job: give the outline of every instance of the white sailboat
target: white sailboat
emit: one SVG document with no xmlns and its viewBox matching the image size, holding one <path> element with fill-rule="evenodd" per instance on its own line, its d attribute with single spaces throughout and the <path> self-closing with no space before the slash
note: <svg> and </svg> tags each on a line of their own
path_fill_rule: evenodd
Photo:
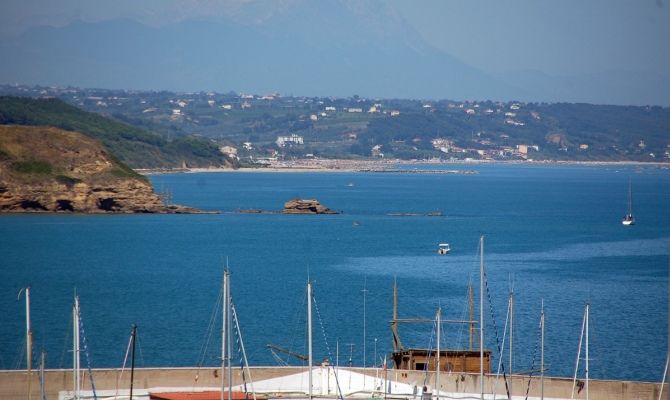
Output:
<svg viewBox="0 0 670 400">
<path fill-rule="evenodd" d="M 635 219 L 632 213 L 632 191 L 631 182 L 629 178 L 628 204 L 628 208 L 627 213 L 622 219 L 622 224 L 626 226 L 634 225 L 635 223 Z"/>
</svg>

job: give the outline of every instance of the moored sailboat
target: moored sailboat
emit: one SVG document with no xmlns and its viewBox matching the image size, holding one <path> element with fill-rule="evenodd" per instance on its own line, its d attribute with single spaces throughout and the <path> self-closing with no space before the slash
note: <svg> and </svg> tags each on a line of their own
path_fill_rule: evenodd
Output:
<svg viewBox="0 0 670 400">
<path fill-rule="evenodd" d="M 634 225 L 635 223 L 635 219 L 632 213 L 632 190 L 631 181 L 629 178 L 628 204 L 628 210 L 627 212 L 622 219 L 622 224 L 626 226 Z"/>
</svg>

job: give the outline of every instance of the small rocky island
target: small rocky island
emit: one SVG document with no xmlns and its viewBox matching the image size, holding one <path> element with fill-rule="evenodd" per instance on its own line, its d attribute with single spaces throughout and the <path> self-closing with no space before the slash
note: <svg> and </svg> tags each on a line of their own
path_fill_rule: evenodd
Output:
<svg viewBox="0 0 670 400">
<path fill-rule="evenodd" d="M 97 141 L 79 133 L 48 127 L 2 125 L 0 129 L 0 212 L 65 212 L 88 213 L 198 213 L 195 209 L 181 206 L 165 205 L 146 178 L 120 162 L 103 148 Z"/>
<path fill-rule="evenodd" d="M 318 200 L 314 199 L 293 199 L 286 202 L 282 211 L 283 214 L 338 214 L 338 212 L 332 210 L 322 205 Z"/>
</svg>

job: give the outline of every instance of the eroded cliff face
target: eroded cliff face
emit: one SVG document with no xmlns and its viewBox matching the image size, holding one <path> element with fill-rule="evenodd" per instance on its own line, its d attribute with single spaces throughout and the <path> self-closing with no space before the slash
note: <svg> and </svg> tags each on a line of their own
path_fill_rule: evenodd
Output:
<svg viewBox="0 0 670 400">
<path fill-rule="evenodd" d="M 17 185 L 0 182 L 0 211 L 9 212 L 71 212 L 94 213 L 119 212 L 134 213 L 147 213 L 168 212 L 169 208 L 164 205 L 148 184 L 129 179 L 124 179 L 104 185 L 91 185 L 82 182 L 70 186 L 56 182 L 48 182 L 43 184 Z"/>
<path fill-rule="evenodd" d="M 147 180 L 118 162 L 95 141 L 81 134 L 48 127 L 0 126 L 0 212 L 69 212 L 92 213 L 169 213 L 192 212 L 197 210 L 179 206 L 166 206 Z"/>
</svg>

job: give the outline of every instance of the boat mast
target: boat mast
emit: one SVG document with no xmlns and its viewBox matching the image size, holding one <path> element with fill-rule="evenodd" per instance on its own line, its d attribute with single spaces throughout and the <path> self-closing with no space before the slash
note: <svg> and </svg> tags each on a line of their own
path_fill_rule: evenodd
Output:
<svg viewBox="0 0 670 400">
<path fill-rule="evenodd" d="M 399 337 L 398 328 L 398 287 L 397 280 L 398 279 L 394 278 L 393 295 L 393 315 L 391 324 L 391 328 L 393 339 L 393 348 L 394 352 L 402 351 L 403 347 Z"/>
<path fill-rule="evenodd" d="M 46 400 L 45 379 L 44 380 L 45 358 L 45 353 L 43 350 L 40 355 L 40 400 Z"/>
<path fill-rule="evenodd" d="M 441 352 L 440 348 L 441 334 L 441 309 L 442 308 L 438 307 L 436 318 L 437 322 L 437 352 L 436 375 L 436 382 L 435 387 L 436 396 L 437 400 L 439 400 L 440 383 L 441 361 Z"/>
<path fill-rule="evenodd" d="M 364 280 L 364 287 L 362 291 L 363 293 L 363 368 L 367 367 L 366 366 L 366 295 L 368 291 L 366 287 L 366 277 Z M 363 377 L 364 383 L 365 386 L 365 373 Z"/>
<path fill-rule="evenodd" d="M 226 289 L 227 295 L 226 308 L 227 306 L 226 313 L 227 317 L 226 321 L 227 341 L 227 348 L 228 352 L 227 357 L 228 389 L 228 400 L 232 400 L 232 386 L 233 384 L 232 371 L 232 310 L 231 303 L 232 299 L 230 277 L 229 275 L 226 281 Z"/>
<path fill-rule="evenodd" d="M 228 307 L 227 308 L 228 297 L 227 287 L 228 275 L 229 273 L 226 267 L 224 270 L 222 288 L 222 333 L 221 356 L 221 394 L 220 399 L 224 400 L 225 384 L 226 361 L 227 347 L 228 346 L 227 339 L 228 332 L 227 325 L 227 321 Z"/>
<path fill-rule="evenodd" d="M 73 399 L 80 399 L 81 382 L 80 381 L 80 357 L 79 350 L 80 352 L 79 321 L 79 299 L 76 294 L 74 298 L 73 315 L 73 393 L 74 391 Z"/>
<path fill-rule="evenodd" d="M 581 352 L 585 329 L 586 319 L 587 317 L 588 303 L 585 308 L 580 335 L 575 370 L 573 378 L 573 383 L 571 395 L 571 400 L 574 399 L 574 394 L 576 383 L 578 371 Z"/>
<path fill-rule="evenodd" d="M 589 312 L 590 304 L 587 302 L 585 310 L 585 382 L 586 396 L 586 400 L 589 400 Z"/>
<path fill-rule="evenodd" d="M 629 180 L 628 207 L 628 215 L 631 216 L 632 216 L 632 184 L 630 176 L 629 175 Z"/>
<path fill-rule="evenodd" d="M 480 388 L 481 400 L 484 400 L 484 327 L 484 271 L 484 238 L 483 234 L 480 238 Z"/>
<path fill-rule="evenodd" d="M 241 351 L 243 356 L 244 366 L 249 377 L 252 394 L 254 400 L 257 400 L 256 393 L 254 387 L 253 380 L 247 357 L 239 324 L 239 319 L 238 321 L 237 313 L 234 306 L 231 301 L 231 311 L 233 315 L 233 320 L 234 320 L 236 332 L 238 332 L 239 344 Z"/>
<path fill-rule="evenodd" d="M 475 323 L 474 300 L 474 291 L 471 278 L 470 277 L 468 289 L 469 321 L 470 321 L 469 328 L 469 350 L 471 351 L 473 350 L 473 346 L 475 330 Z"/>
<path fill-rule="evenodd" d="M 307 302 L 308 308 L 307 312 L 308 322 L 308 367 L 309 373 L 308 386 L 309 384 L 308 393 L 308 398 L 311 400 L 312 398 L 312 368 L 313 364 L 312 341 L 312 284 L 308 280 L 307 289 Z"/>
<path fill-rule="evenodd" d="M 134 371 L 135 363 L 135 348 L 137 329 L 137 327 L 134 323 L 132 326 L 132 331 L 131 335 L 132 341 L 132 347 L 131 368 L 130 387 L 129 400 L 132 400 L 133 396 Z"/>
<path fill-rule="evenodd" d="M 510 394 L 513 392 L 512 387 L 513 381 L 512 377 L 513 371 L 513 332 L 514 324 L 513 326 L 514 318 L 514 289 L 512 284 L 509 297 L 509 307 L 510 311 L 509 328 L 509 371 L 510 377 L 508 386 Z"/>
<path fill-rule="evenodd" d="M 541 365 L 540 369 L 541 377 L 540 375 L 541 389 L 541 399 L 544 400 L 544 345 L 545 323 L 544 304 L 542 299 L 541 314 L 540 320 L 541 330 Z"/>
<path fill-rule="evenodd" d="M 32 397 L 31 379 L 32 373 L 32 334 L 30 312 L 30 286 L 20 290 L 18 295 L 18 299 L 20 299 L 21 293 L 25 290 L 26 323 L 26 364 L 28 392 L 28 400 Z"/>
</svg>

